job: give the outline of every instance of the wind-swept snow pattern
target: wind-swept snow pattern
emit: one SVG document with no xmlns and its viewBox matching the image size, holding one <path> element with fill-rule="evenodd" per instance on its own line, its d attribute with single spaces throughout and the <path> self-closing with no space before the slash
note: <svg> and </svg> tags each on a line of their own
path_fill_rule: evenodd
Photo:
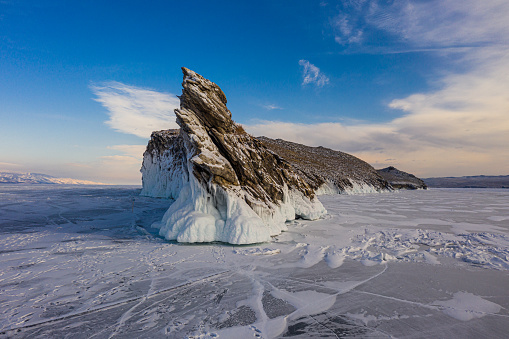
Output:
<svg viewBox="0 0 509 339">
<path fill-rule="evenodd" d="M 167 239 L 190 243 L 219 241 L 234 244 L 246 244 L 266 242 L 272 237 L 287 229 L 285 223 L 296 218 L 315 220 L 324 216 L 327 212 L 316 197 L 312 188 L 302 179 L 277 155 L 271 152 L 258 140 L 248 134 L 232 120 L 225 95 L 217 85 L 187 68 L 182 68 L 184 76 L 180 108 L 175 110 L 180 130 L 154 132 L 145 153 L 142 167 L 143 179 L 143 195 L 158 197 L 167 197 L 175 199 L 161 222 L 155 225 L 160 229 L 160 235 Z"/>
<path fill-rule="evenodd" d="M 289 222 L 288 230 L 272 238 L 271 242 L 255 245 L 237 245 L 214 243 L 191 245 L 166 241 L 150 225 L 163 217 L 171 200 L 139 196 L 140 189 L 131 187 L 36 185 L 3 185 L 0 190 L 0 338 L 140 338 L 304 338 L 323 337 L 380 338 L 425 337 L 461 338 L 474 337 L 506 338 L 509 330 L 509 240 L 509 192 L 505 190 L 417 190 L 383 194 L 332 195 L 321 197 L 329 216 L 317 221 L 297 220 Z"/>
</svg>

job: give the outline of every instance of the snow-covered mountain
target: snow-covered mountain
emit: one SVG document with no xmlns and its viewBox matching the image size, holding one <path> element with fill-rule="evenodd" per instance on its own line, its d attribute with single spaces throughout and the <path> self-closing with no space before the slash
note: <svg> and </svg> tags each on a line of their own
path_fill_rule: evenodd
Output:
<svg viewBox="0 0 509 339">
<path fill-rule="evenodd" d="M 39 173 L 22 173 L 4 172 L 0 172 L 0 184 L 55 184 L 78 185 L 106 185 L 102 183 L 84 180 L 80 180 L 69 178 L 59 178 Z"/>
</svg>

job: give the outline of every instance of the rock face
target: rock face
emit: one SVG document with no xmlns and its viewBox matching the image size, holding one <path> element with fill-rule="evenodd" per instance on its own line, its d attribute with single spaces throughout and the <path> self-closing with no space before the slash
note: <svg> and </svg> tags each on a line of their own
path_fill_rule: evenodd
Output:
<svg viewBox="0 0 509 339">
<path fill-rule="evenodd" d="M 141 195 L 163 198 L 171 198 L 176 199 L 183 186 L 189 181 L 186 162 L 186 155 L 183 140 L 180 136 L 180 130 L 169 129 L 169 130 L 156 131 L 152 133 L 151 138 L 144 153 L 144 158 L 141 171 L 143 173 L 142 180 L 142 190 Z"/>
<path fill-rule="evenodd" d="M 386 168 L 377 170 L 378 173 L 386 180 L 396 189 L 427 189 L 427 185 L 420 179 L 411 174 L 399 170 L 391 166 Z"/>
<path fill-rule="evenodd" d="M 265 137 L 257 138 L 268 148 L 289 163 L 293 168 L 317 194 L 358 193 L 365 193 L 378 192 L 392 189 L 388 182 L 382 177 L 377 172 L 371 165 L 349 154 L 322 147 L 312 147 L 279 139 L 276 140 Z"/>
<path fill-rule="evenodd" d="M 170 197 L 176 199 L 166 213 L 161 223 L 157 225 L 160 229 L 160 234 L 170 240 L 185 242 L 202 242 L 221 241 L 236 244 L 244 244 L 268 241 L 271 235 L 275 235 L 286 229 L 285 222 L 296 218 L 317 219 L 327 213 L 315 195 L 313 187 L 299 176 L 288 163 L 272 152 L 260 141 L 248 134 L 232 120 L 225 95 L 217 85 L 187 68 L 182 68 L 184 76 L 180 107 L 175 112 L 180 130 L 173 130 L 154 132 L 145 153 L 142 167 L 143 179 L 142 194 L 159 197 Z"/>
</svg>

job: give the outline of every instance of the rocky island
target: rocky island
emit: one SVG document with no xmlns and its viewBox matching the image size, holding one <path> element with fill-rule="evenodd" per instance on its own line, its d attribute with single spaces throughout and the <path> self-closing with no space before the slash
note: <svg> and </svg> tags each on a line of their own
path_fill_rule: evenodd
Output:
<svg viewBox="0 0 509 339">
<path fill-rule="evenodd" d="M 145 152 L 141 171 L 143 186 L 141 194 L 146 196 L 170 198 L 174 200 L 160 223 L 154 225 L 166 239 L 182 242 L 207 242 L 218 241 L 236 244 L 245 244 L 269 241 L 271 237 L 287 229 L 286 222 L 299 218 L 311 220 L 319 219 L 327 213 L 316 195 L 324 194 L 380 192 L 393 189 L 390 183 L 369 164 L 351 155 L 322 147 L 311 147 L 278 139 L 263 137 L 256 138 L 248 134 L 241 125 L 234 122 L 226 105 L 227 101 L 225 94 L 215 83 L 184 67 L 180 108 L 175 110 L 179 129 L 153 132 Z"/>
<path fill-rule="evenodd" d="M 145 153 L 142 167 L 144 195 L 170 197 L 176 199 L 159 224 L 160 234 L 167 239 L 182 242 L 203 242 L 220 241 L 236 244 L 256 243 L 270 240 L 270 235 L 275 235 L 286 229 L 285 221 L 298 218 L 315 220 L 325 215 L 326 211 L 318 199 L 312 187 L 297 174 L 290 165 L 268 149 L 262 142 L 245 132 L 243 128 L 232 120 L 230 112 L 226 106 L 226 97 L 219 86 L 186 68 L 182 68 L 184 76 L 180 107 L 175 112 L 180 130 L 154 132 Z"/>
</svg>

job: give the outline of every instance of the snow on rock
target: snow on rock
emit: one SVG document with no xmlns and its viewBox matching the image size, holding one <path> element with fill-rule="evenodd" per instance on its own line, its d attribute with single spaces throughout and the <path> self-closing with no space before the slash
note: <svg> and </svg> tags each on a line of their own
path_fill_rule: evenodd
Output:
<svg viewBox="0 0 509 339">
<path fill-rule="evenodd" d="M 270 150 L 260 141 L 248 134 L 231 119 L 231 113 L 226 106 L 227 100 L 221 89 L 215 84 L 187 68 L 182 68 L 184 76 L 180 109 L 175 110 L 180 130 L 154 132 L 145 153 L 142 167 L 143 181 L 142 195 L 175 199 L 160 223 L 155 224 L 166 239 L 182 242 L 203 242 L 220 241 L 235 244 L 245 244 L 269 241 L 270 237 L 287 229 L 284 222 L 298 218 L 314 220 L 326 215 L 326 211 L 315 195 L 314 189 L 293 170 L 291 166 Z"/>
</svg>

